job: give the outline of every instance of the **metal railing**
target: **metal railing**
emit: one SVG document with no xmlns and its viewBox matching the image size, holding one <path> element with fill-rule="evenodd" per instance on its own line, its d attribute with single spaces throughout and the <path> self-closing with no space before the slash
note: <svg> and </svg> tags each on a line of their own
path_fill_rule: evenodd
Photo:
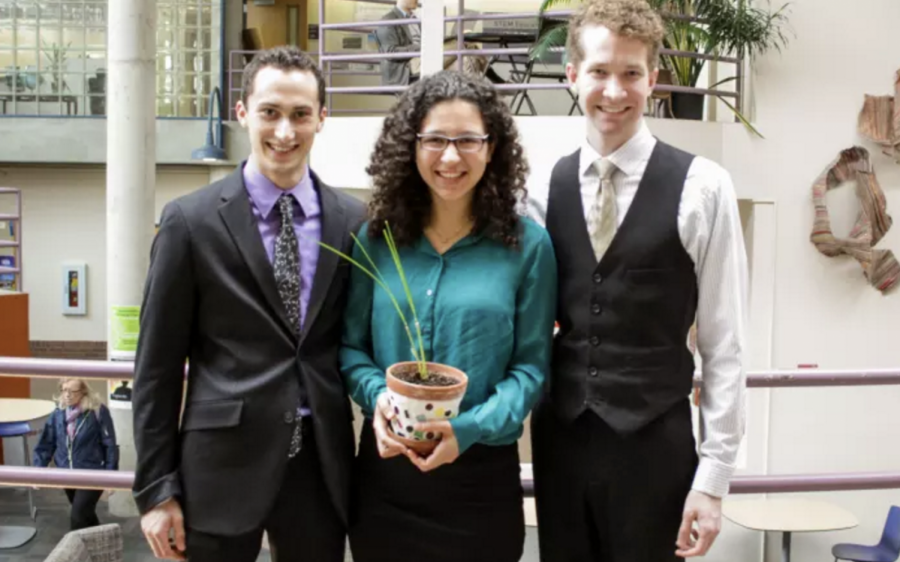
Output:
<svg viewBox="0 0 900 562">
<path fill-rule="evenodd" d="M 238 49 L 230 51 L 228 55 L 228 67 L 226 73 L 227 86 L 228 120 L 236 120 L 236 102 L 241 99 L 243 88 L 243 74 L 247 63 L 242 59 L 250 58 L 259 51 Z M 333 69 L 330 62 L 325 73 L 326 83 L 330 85 L 334 76 L 380 76 L 380 72 L 376 70 Z M 378 109 L 333 109 L 333 95 L 329 93 L 329 114 L 374 113 L 379 113 Z M 405 87 L 395 87 L 391 92 L 405 91 Z M 312 58 L 317 61 L 319 57 L 315 54 L 311 54 Z M 403 58 L 409 56 L 400 54 L 395 58 Z M 381 59 L 389 55 L 380 55 Z M 326 91 L 331 90 L 330 86 Z"/>
<path fill-rule="evenodd" d="M 793 369 L 789 370 L 764 370 L 747 372 L 747 388 L 825 387 L 844 386 L 871 386 L 900 385 L 900 369 L 840 369 L 836 370 L 816 369 Z M 55 378 L 70 376 L 94 380 L 132 380 L 134 363 L 125 361 L 79 360 L 13 357 L 0 357 L 0 377 Z M 696 386 L 702 385 L 702 380 L 698 375 L 694 381 Z"/>
<path fill-rule="evenodd" d="M 769 476 L 736 476 L 731 479 L 730 494 L 794 493 L 805 492 L 877 490 L 900 488 L 900 472 L 865 472 L 857 473 L 773 475 Z M 8 466 L 0 466 L 0 486 L 31 486 L 57 488 L 77 488 L 111 490 L 131 490 L 133 485 L 134 471 L 115 471 Z M 534 496 L 534 483 L 532 477 L 522 477 L 522 486 L 526 496 Z"/>
<path fill-rule="evenodd" d="M 852 473 L 735 476 L 731 483 L 731 493 L 738 494 L 867 490 L 900 488 L 900 472 L 879 471 Z M 821 370 L 800 369 L 796 370 L 776 370 L 747 372 L 747 384 L 748 388 L 769 388 L 900 385 L 900 369 L 838 370 Z M 133 363 L 83 360 L 70 360 L 0 357 L 0 376 L 39 378 L 56 378 L 67 376 L 98 380 L 128 380 L 133 378 Z M 0 485 L 113 489 L 131 489 L 134 473 L 125 471 L 82 470 L 0 466 Z M 533 495 L 533 478 L 522 478 L 522 484 L 526 495 Z M 702 385 L 702 380 L 696 377 L 694 385 Z"/>
<path fill-rule="evenodd" d="M 410 53 L 361 53 L 357 54 L 329 53 L 324 50 L 326 31 L 371 31 L 378 27 L 419 24 L 421 20 L 415 18 L 326 24 L 325 0 L 319 0 L 319 26 L 320 30 L 318 58 L 320 67 L 328 78 L 329 106 L 333 105 L 333 96 L 343 94 L 379 94 L 403 92 L 407 86 L 364 86 L 332 87 L 332 62 L 367 61 L 398 59 L 409 59 Z M 537 13 L 464 14 L 465 0 L 459 0 L 458 15 L 444 17 L 444 23 L 455 22 L 457 27 L 456 50 L 444 50 L 444 56 L 457 56 L 457 68 L 462 69 L 462 58 L 468 56 L 484 56 L 493 58 L 493 62 L 503 57 L 510 61 L 515 57 L 528 56 L 531 50 L 527 47 L 479 49 L 466 49 L 464 45 L 465 39 L 464 22 L 528 19 L 536 19 Z M 740 112 L 742 105 L 742 59 L 694 52 L 661 49 L 660 55 L 689 58 L 735 64 L 735 91 L 692 87 L 670 84 L 657 84 L 655 92 L 697 94 L 735 99 L 735 108 Z M 556 83 L 532 83 L 530 70 L 534 62 L 530 61 L 526 66 L 526 72 L 516 72 L 515 76 L 521 81 L 495 85 L 496 89 L 517 92 L 510 104 L 515 104 L 518 98 L 517 114 L 529 90 L 565 90 L 569 86 L 561 80 Z M 541 16 L 546 19 L 565 19 L 572 14 L 574 10 L 551 10 Z M 697 20 L 694 18 L 675 14 L 663 13 L 664 18 L 684 20 Z M 532 42 L 538 37 L 522 34 L 522 42 Z M 555 48 L 550 51 L 560 52 L 565 49 Z M 529 99 L 529 105 L 534 113 L 534 108 Z"/>
</svg>

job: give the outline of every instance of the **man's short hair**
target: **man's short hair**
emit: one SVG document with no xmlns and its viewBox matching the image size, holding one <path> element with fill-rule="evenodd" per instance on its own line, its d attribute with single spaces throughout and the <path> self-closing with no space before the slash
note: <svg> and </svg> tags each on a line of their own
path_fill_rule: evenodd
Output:
<svg viewBox="0 0 900 562">
<path fill-rule="evenodd" d="M 581 31 L 586 26 L 602 26 L 619 35 L 639 40 L 648 47 L 648 66 L 652 71 L 658 67 L 659 53 L 665 33 L 665 26 L 660 15 L 644 0 L 588 0 L 580 6 L 570 18 L 568 26 L 568 35 L 566 47 L 569 61 L 577 68 L 585 57 L 581 40 Z"/>
<path fill-rule="evenodd" d="M 261 69 L 268 67 L 276 68 L 286 72 L 291 71 L 304 71 L 312 73 L 316 79 L 318 87 L 318 97 L 321 108 L 325 106 L 326 94 L 324 77 L 318 66 L 312 58 L 297 47 L 291 46 L 281 46 L 258 52 L 244 70 L 242 81 L 242 100 L 245 105 L 253 92 L 256 76 Z"/>
</svg>

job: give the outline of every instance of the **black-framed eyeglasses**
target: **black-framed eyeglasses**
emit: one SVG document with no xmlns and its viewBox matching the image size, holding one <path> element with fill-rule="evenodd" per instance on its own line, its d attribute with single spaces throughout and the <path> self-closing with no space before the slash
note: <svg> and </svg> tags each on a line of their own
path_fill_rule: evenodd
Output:
<svg viewBox="0 0 900 562">
<path fill-rule="evenodd" d="M 482 149 L 489 138 L 489 135 L 466 135 L 458 137 L 449 137 L 437 134 L 417 134 L 417 137 L 423 149 L 428 151 L 439 152 L 443 152 L 452 142 L 459 153 L 477 153 Z"/>
</svg>

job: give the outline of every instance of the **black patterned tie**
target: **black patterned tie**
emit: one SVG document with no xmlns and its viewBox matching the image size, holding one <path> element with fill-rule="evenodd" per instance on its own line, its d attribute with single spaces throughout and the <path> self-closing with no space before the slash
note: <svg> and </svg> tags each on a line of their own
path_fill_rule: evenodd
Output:
<svg viewBox="0 0 900 562">
<path fill-rule="evenodd" d="M 292 195 L 285 193 L 280 196 L 278 203 L 278 207 L 281 219 L 280 230 L 275 242 L 274 261 L 273 265 L 276 284 L 294 334 L 299 335 L 300 313 L 300 292 L 301 282 L 300 278 L 298 244 L 293 222 L 293 203 L 294 199 Z M 293 457 L 299 452 L 302 444 L 302 419 L 298 406 L 288 456 Z"/>
<path fill-rule="evenodd" d="M 278 204 L 281 220 L 280 230 L 275 242 L 274 261 L 274 274 L 279 294 L 283 303 L 294 334 L 298 335 L 299 329 L 300 301 L 300 278 L 298 245 L 293 222 L 293 196 L 286 193 L 280 196 Z"/>
</svg>

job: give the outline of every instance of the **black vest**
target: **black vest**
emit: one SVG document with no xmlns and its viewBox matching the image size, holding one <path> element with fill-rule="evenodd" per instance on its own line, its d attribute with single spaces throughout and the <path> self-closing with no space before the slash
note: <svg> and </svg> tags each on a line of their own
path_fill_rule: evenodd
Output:
<svg viewBox="0 0 900 562">
<path fill-rule="evenodd" d="M 696 312 L 698 290 L 693 260 L 683 247 L 677 225 L 683 185 L 694 156 L 658 141 L 628 212 L 606 253 L 598 265 L 591 245 L 580 194 L 579 150 L 557 162 L 551 177 L 546 224 L 554 246 L 558 264 L 559 294 L 557 315 L 561 330 L 555 339 L 549 395 L 557 414 L 564 420 L 573 421 L 588 407 L 620 434 L 635 432 L 691 393 L 694 364 L 686 339 Z"/>
</svg>

